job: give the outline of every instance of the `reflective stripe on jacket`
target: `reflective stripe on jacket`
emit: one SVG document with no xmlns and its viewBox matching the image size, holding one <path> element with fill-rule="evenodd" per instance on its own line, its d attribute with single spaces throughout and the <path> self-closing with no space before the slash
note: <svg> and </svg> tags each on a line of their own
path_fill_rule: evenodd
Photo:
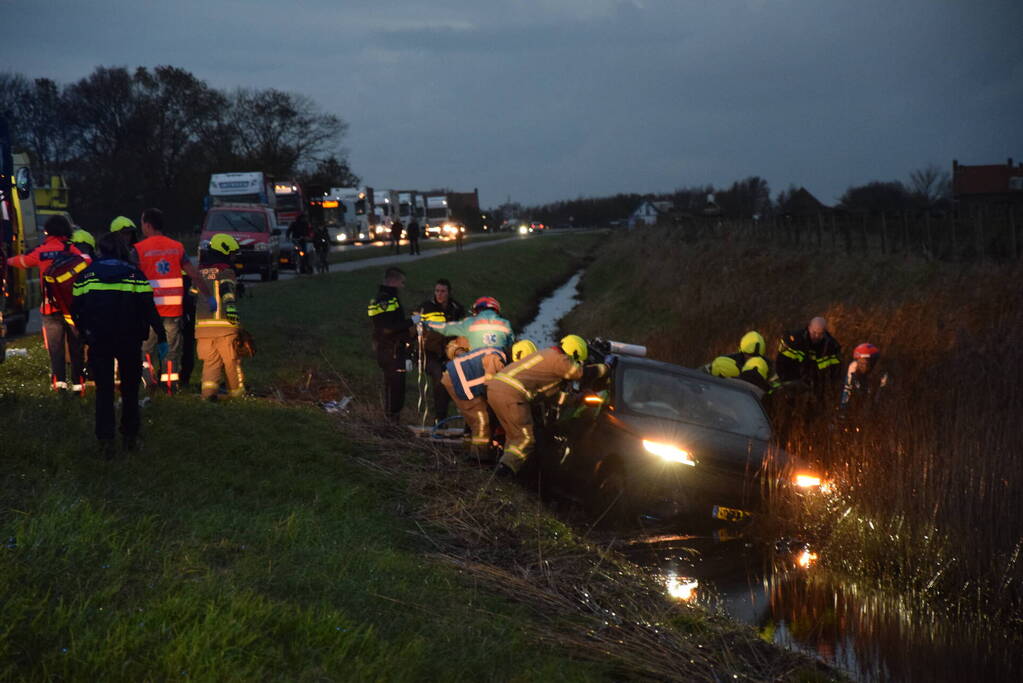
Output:
<svg viewBox="0 0 1023 683">
<path fill-rule="evenodd" d="M 456 395 L 462 400 L 468 400 L 481 396 L 485 391 L 485 382 L 492 378 L 487 369 L 488 360 L 496 360 L 502 367 L 507 361 L 506 355 L 502 349 L 488 347 L 473 351 L 448 362 L 446 368 Z M 497 359 L 488 359 L 492 354 Z"/>
<path fill-rule="evenodd" d="M 539 395 L 547 393 L 566 381 L 580 379 L 583 374 L 583 367 L 559 347 L 555 346 L 538 351 L 507 366 L 487 383 L 492 387 L 494 382 L 500 382 L 514 388 L 524 395 L 528 401 Z"/>
<path fill-rule="evenodd" d="M 461 321 L 440 323 L 424 320 L 425 324 L 431 329 L 446 336 L 463 336 L 468 339 L 471 350 L 488 347 L 507 348 L 514 340 L 511 323 L 498 315 L 494 310 L 486 309 L 476 315 Z"/>
<path fill-rule="evenodd" d="M 149 280 L 154 292 L 154 301 L 161 316 L 166 317 L 175 317 L 183 315 L 184 286 L 182 265 L 189 262 L 183 246 L 180 242 L 163 235 L 154 235 L 137 242 L 134 247 L 139 259 L 139 267 Z"/>
</svg>

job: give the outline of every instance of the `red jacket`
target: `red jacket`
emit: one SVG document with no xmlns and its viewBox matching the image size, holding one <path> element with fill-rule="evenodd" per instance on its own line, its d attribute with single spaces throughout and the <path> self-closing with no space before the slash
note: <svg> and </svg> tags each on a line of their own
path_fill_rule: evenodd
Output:
<svg viewBox="0 0 1023 683">
<path fill-rule="evenodd" d="M 154 301 L 161 317 L 175 317 L 183 315 L 184 282 L 183 277 L 182 264 L 189 262 L 183 246 L 180 242 L 163 235 L 152 235 L 133 245 L 139 257 L 139 267 L 149 281 L 153 289 Z"/>
<path fill-rule="evenodd" d="M 46 291 L 43 279 L 43 274 L 47 269 L 54 258 L 67 248 L 71 253 L 83 256 L 87 261 L 91 260 L 89 256 L 68 242 L 67 238 L 51 236 L 47 236 L 39 246 L 27 253 L 9 258 L 7 262 L 9 266 L 20 268 L 30 268 L 35 267 L 39 268 L 40 289 L 41 293 Z M 60 313 L 58 309 L 51 304 L 45 296 L 39 310 L 41 314 L 46 315 Z"/>
</svg>

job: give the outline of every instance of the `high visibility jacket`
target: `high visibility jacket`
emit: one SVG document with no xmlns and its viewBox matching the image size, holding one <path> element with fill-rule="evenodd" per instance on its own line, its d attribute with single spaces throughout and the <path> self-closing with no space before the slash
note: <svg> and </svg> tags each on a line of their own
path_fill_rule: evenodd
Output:
<svg viewBox="0 0 1023 683">
<path fill-rule="evenodd" d="M 82 255 L 87 261 L 91 258 L 73 245 L 69 245 L 67 238 L 52 236 L 47 236 L 39 246 L 27 253 L 10 257 L 7 262 L 10 267 L 25 268 L 39 267 L 40 291 L 45 293 L 46 289 L 43 274 L 47 269 L 52 261 L 67 250 L 76 255 Z M 56 314 L 61 312 L 48 297 L 44 297 L 40 307 L 40 313 L 44 315 Z"/>
<path fill-rule="evenodd" d="M 425 324 L 431 329 L 446 336 L 463 336 L 468 339 L 471 350 L 487 347 L 508 348 L 514 341 L 514 336 L 510 322 L 491 309 L 486 309 L 475 315 L 462 321 L 441 323 L 424 320 Z"/>
<path fill-rule="evenodd" d="M 521 393 L 528 401 L 540 395 L 551 393 L 564 382 L 583 378 L 583 366 L 569 356 L 557 345 L 533 353 L 507 366 L 487 382 L 488 389 L 497 383 L 512 387 Z"/>
<path fill-rule="evenodd" d="M 208 338 L 224 336 L 236 333 L 240 323 L 237 311 L 237 302 L 236 291 L 237 283 L 235 271 L 227 264 L 218 263 L 199 269 L 199 273 L 216 299 L 217 307 L 216 312 L 210 312 L 207 298 L 197 297 L 195 338 Z"/>
<path fill-rule="evenodd" d="M 453 322 L 461 320 L 465 317 L 465 308 L 458 302 L 450 297 L 444 306 L 432 298 L 420 304 L 419 310 L 425 324 Z M 427 351 L 437 356 L 443 356 L 446 342 L 445 335 L 428 328 L 428 333 L 423 341 Z"/>
<path fill-rule="evenodd" d="M 154 300 L 161 317 L 174 317 L 183 315 L 184 287 L 182 265 L 189 262 L 183 246 L 180 242 L 159 234 L 145 238 L 134 245 L 139 261 L 139 267 L 149 280 L 154 292 Z"/>
<path fill-rule="evenodd" d="M 828 382 L 837 380 L 841 375 L 840 359 L 841 345 L 826 331 L 821 340 L 815 343 L 810 338 L 808 329 L 804 329 L 783 334 L 779 341 L 776 362 L 776 370 L 780 381 L 805 380 L 812 384 L 818 384 L 823 380 Z"/>
<path fill-rule="evenodd" d="M 456 358 L 447 363 L 446 369 L 457 397 L 463 400 L 469 400 L 485 394 L 485 383 L 492 377 L 494 372 L 506 364 L 507 358 L 503 350 L 489 347 L 485 347 Z"/>
<path fill-rule="evenodd" d="M 73 289 L 72 316 L 86 343 L 93 345 L 110 344 L 120 341 L 134 341 L 140 344 L 147 338 L 150 328 L 156 332 L 158 341 L 166 341 L 166 332 L 153 300 L 152 288 L 142 272 L 130 263 L 113 258 L 96 260 L 76 279 Z"/>
<path fill-rule="evenodd" d="M 412 326 L 411 320 L 406 317 L 395 287 L 380 285 L 377 294 L 369 303 L 367 313 L 373 325 L 373 341 L 379 362 L 398 360 L 404 362 L 407 346 L 410 339 L 409 330 Z"/>
</svg>

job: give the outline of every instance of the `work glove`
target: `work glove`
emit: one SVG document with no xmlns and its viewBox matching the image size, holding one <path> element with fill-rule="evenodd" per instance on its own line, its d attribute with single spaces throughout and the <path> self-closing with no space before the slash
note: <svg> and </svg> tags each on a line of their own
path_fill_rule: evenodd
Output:
<svg viewBox="0 0 1023 683">
<path fill-rule="evenodd" d="M 218 308 L 216 296 L 210 295 L 207 299 L 209 309 L 210 313 L 216 313 Z"/>
<path fill-rule="evenodd" d="M 419 313 L 412 313 L 411 318 L 413 325 L 417 326 L 421 323 L 422 317 Z"/>
<path fill-rule="evenodd" d="M 169 346 L 168 342 L 165 341 L 157 343 L 156 348 L 158 358 L 161 363 L 165 360 L 169 352 Z"/>
</svg>

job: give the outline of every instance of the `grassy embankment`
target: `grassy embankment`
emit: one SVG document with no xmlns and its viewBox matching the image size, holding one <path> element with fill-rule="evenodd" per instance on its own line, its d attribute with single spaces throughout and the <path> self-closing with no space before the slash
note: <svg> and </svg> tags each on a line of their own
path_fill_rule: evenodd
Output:
<svg viewBox="0 0 1023 683">
<path fill-rule="evenodd" d="M 801 327 L 814 315 L 825 315 L 849 362 L 852 347 L 867 340 L 880 346 L 894 383 L 882 406 L 860 432 L 827 418 L 791 430 L 788 448 L 824 466 L 837 486 L 836 493 L 789 514 L 820 547 L 823 562 L 844 571 L 873 578 L 918 595 L 933 597 L 1004 622 L 1023 616 L 1023 568 L 1018 560 L 1023 540 L 1023 434 L 1017 425 L 1023 409 L 1021 364 L 1015 361 L 1023 334 L 1023 298 L 1019 265 L 943 263 L 902 256 L 856 256 L 711 241 L 692 243 L 662 230 L 632 231 L 611 240 L 582 282 L 584 302 L 565 322 L 566 328 L 648 345 L 652 357 L 694 367 L 720 354 L 734 351 L 743 332 L 754 328 L 764 333 L 772 360 L 780 332 Z"/>
<path fill-rule="evenodd" d="M 25 341 L 31 355 L 0 365 L 0 411 L 4 416 L 0 498 L 0 678 L 265 680 L 270 679 L 486 679 L 571 680 L 646 675 L 707 680 L 732 674 L 755 680 L 816 672 L 802 660 L 758 642 L 751 633 L 674 604 L 613 557 L 600 554 L 543 512 L 527 492 L 455 463 L 449 454 L 375 427 L 358 413 L 339 419 L 301 401 L 376 391 L 377 371 L 369 359 L 365 305 L 380 277 L 376 269 L 265 285 L 243 301 L 242 315 L 261 343 L 258 357 L 248 363 L 248 383 L 261 394 L 288 398 L 206 404 L 193 395 L 156 398 L 144 415 L 144 449 L 140 455 L 106 464 L 91 457 L 91 401 L 62 400 L 45 391 L 46 362 L 38 338 Z M 484 293 L 497 295 L 515 320 L 524 320 L 535 298 L 576 268 L 593 237 L 575 236 L 554 241 L 528 240 L 477 260 L 454 254 L 409 265 L 408 304 L 426 295 L 436 276 L 451 277 L 462 300 Z"/>
</svg>

